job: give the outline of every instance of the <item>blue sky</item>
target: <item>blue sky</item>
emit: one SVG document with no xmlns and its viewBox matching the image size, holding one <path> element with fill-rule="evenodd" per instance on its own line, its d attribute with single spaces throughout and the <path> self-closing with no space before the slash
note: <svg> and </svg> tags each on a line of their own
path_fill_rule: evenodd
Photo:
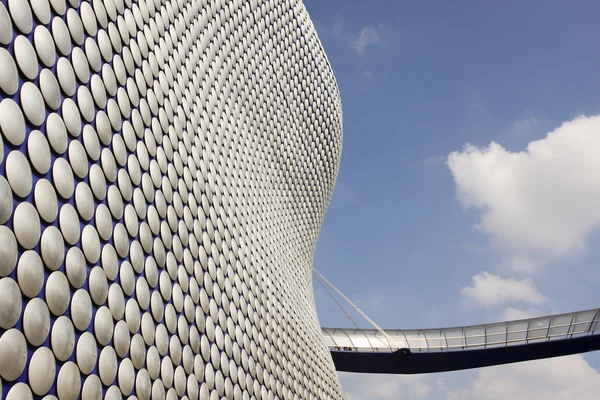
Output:
<svg viewBox="0 0 600 400">
<path fill-rule="evenodd" d="M 600 53 L 598 49 L 600 3 L 583 1 L 431 2 L 304 0 L 333 68 L 341 92 L 344 117 L 344 147 L 336 189 L 318 243 L 314 266 L 382 326 L 398 328 L 431 327 L 488 322 L 499 319 L 599 307 L 600 210 L 596 205 L 600 199 L 600 156 L 600 105 Z M 560 398 L 570 386 L 582 387 L 575 398 L 600 389 L 599 354 L 513 366 L 421 377 L 383 377 L 344 375 L 340 378 L 351 399 L 404 398 L 521 398 L 503 389 L 479 392 L 483 388 L 512 386 L 524 398 L 550 398 L 541 392 L 544 387 Z M 351 326 L 320 286 L 315 285 L 319 316 L 322 326 Z M 582 372 L 559 387 L 549 385 L 555 375 L 565 376 L 565 370 Z"/>
</svg>

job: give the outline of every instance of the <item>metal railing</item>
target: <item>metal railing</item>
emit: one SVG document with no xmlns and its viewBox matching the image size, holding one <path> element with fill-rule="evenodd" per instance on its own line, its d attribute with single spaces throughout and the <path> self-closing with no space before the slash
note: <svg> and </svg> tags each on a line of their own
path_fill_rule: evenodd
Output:
<svg viewBox="0 0 600 400">
<path fill-rule="evenodd" d="M 326 345 L 332 350 L 347 351 L 376 352 L 391 352 L 404 348 L 408 349 L 412 352 L 438 352 L 467 350 L 519 345 L 543 341 L 561 340 L 590 335 L 600 335 L 600 309 L 592 309 L 583 311 L 512 321 L 480 325 L 434 329 L 392 330 L 384 330 L 384 333 L 375 329 L 359 329 L 323 328 L 322 331 Z"/>
</svg>

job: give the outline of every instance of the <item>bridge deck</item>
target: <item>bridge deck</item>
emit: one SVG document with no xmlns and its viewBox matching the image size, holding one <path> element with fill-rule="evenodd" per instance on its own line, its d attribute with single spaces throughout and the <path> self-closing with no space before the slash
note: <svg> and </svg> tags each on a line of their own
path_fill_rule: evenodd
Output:
<svg viewBox="0 0 600 400">
<path fill-rule="evenodd" d="M 600 349 L 600 309 L 575 312 L 528 319 L 481 325 L 434 329 L 394 330 L 385 330 L 385 335 L 374 329 L 356 329 L 322 328 L 325 342 L 330 349 L 337 369 L 341 371 L 384 373 L 421 373 L 446 371 L 472 368 L 579 353 Z"/>
</svg>

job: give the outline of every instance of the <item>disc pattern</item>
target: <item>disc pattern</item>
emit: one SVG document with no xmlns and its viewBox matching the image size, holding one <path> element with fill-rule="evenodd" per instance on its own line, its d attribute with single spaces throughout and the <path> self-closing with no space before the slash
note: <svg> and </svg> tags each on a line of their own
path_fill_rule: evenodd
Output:
<svg viewBox="0 0 600 400">
<path fill-rule="evenodd" d="M 341 102 L 335 79 L 310 19 L 300 0 L 1 0 L 0 17 L 0 399 L 97 399 L 248 399 L 343 398 L 333 363 L 322 339 L 314 304 L 311 269 L 316 240 L 336 179 L 342 144 Z"/>
</svg>

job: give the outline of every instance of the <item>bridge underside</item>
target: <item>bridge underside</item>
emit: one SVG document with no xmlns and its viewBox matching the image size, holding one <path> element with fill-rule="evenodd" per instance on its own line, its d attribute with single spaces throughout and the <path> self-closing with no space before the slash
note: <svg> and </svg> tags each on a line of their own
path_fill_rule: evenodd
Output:
<svg viewBox="0 0 600 400">
<path fill-rule="evenodd" d="M 405 330 L 385 331 L 354 329 L 339 329 L 323 328 L 323 335 L 331 351 L 332 358 L 338 371 L 387 374 L 414 374 L 442 372 L 469 369 L 563 356 L 600 350 L 600 310 L 596 309 L 544 317 L 484 325 L 422 330 Z"/>
<path fill-rule="evenodd" d="M 600 350 L 600 335 L 593 335 L 578 338 L 534 343 L 524 345 L 475 350 L 454 351 L 448 352 L 414 353 L 392 352 L 380 353 L 368 352 L 330 351 L 337 370 L 344 372 L 374 373 L 381 374 L 416 374 L 452 371 L 476 368 L 576 354 L 592 351 Z"/>
</svg>

